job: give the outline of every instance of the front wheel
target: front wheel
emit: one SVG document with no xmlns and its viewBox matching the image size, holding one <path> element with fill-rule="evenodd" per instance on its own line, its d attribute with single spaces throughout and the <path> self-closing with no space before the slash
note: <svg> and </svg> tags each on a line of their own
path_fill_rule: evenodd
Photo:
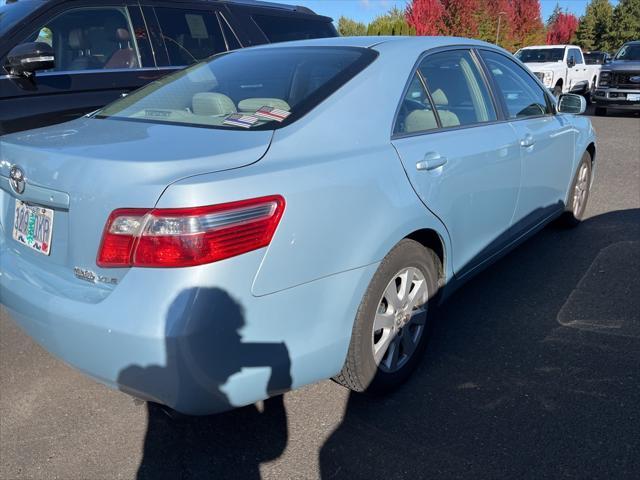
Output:
<svg viewBox="0 0 640 480">
<path fill-rule="evenodd" d="M 573 227 L 579 224 L 583 220 L 590 192 L 592 171 L 592 160 L 589 153 L 585 152 L 576 173 L 569 192 L 566 210 L 564 214 L 561 218 L 561 222 L 564 226 Z"/>
<path fill-rule="evenodd" d="M 554 87 L 553 91 L 553 95 L 557 98 L 562 94 L 562 85 L 558 84 Z"/>
<path fill-rule="evenodd" d="M 434 311 L 430 301 L 437 293 L 440 262 L 435 253 L 412 240 L 404 239 L 383 259 L 368 288 L 358 310 L 354 324 L 348 354 L 342 370 L 333 380 L 356 392 L 382 392 L 395 388 L 407 379 L 416 366 L 425 347 Z"/>
</svg>

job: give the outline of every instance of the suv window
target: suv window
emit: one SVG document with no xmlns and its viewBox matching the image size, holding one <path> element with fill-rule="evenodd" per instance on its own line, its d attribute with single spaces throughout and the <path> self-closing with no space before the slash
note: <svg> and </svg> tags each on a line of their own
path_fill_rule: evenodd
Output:
<svg viewBox="0 0 640 480">
<path fill-rule="evenodd" d="M 469 50 L 455 50 L 429 55 L 422 61 L 418 69 L 424 80 L 441 122 L 442 127 L 451 127 L 468 125 L 496 120 L 497 116 L 489 91 Z"/>
<path fill-rule="evenodd" d="M 59 15 L 28 37 L 24 42 L 42 41 L 51 45 L 54 51 L 56 60 L 54 71 L 70 71 L 100 69 L 109 69 L 138 68 L 140 64 L 139 54 L 135 38 L 132 34 L 131 24 L 126 8 L 108 7 L 93 7 L 69 10 Z"/>
<path fill-rule="evenodd" d="M 372 50 L 363 48 L 341 47 L 284 47 L 280 48 L 242 49 L 219 55 L 161 79 L 104 108 L 95 117 L 158 123 L 183 124 L 224 129 L 272 130 L 290 124 L 308 112 L 373 62 L 378 55 Z"/>
<path fill-rule="evenodd" d="M 544 115 L 551 112 L 545 92 L 531 76 L 521 67 L 512 60 L 501 54 L 483 49 L 480 54 L 485 61 L 497 85 L 499 93 L 504 101 L 510 119 Z"/>
<path fill-rule="evenodd" d="M 330 22 L 306 19 L 298 17 L 290 17 L 252 14 L 253 20 L 264 34 L 270 43 L 274 43 L 295 40 L 334 37 L 336 36 L 335 30 L 333 26 Z"/>
<path fill-rule="evenodd" d="M 156 7 L 155 11 L 162 33 L 171 66 L 189 65 L 197 62 L 214 54 L 227 51 L 216 13 L 208 10 L 192 10 L 172 8 Z"/>
</svg>

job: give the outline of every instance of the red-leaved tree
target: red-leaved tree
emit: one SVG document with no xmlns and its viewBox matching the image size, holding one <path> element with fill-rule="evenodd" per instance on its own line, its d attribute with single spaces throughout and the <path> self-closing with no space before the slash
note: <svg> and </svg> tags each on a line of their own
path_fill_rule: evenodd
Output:
<svg viewBox="0 0 640 480">
<path fill-rule="evenodd" d="M 544 42 L 544 26 L 541 17 L 541 11 L 540 0 L 509 0 L 512 7 L 512 32 L 511 32 L 514 48 L 518 48 L 529 45 L 534 45 Z"/>
<path fill-rule="evenodd" d="M 444 23 L 444 9 L 440 0 L 413 0 L 407 8 L 406 13 L 406 19 L 410 26 L 415 29 L 417 35 L 439 35 L 446 34 L 446 27 Z"/>
<path fill-rule="evenodd" d="M 465 37 L 477 37 L 478 33 L 478 23 L 475 14 L 478 10 L 480 6 L 479 0 L 442 0 L 442 5 L 444 9 L 444 22 L 450 35 Z"/>
<path fill-rule="evenodd" d="M 549 24 L 546 37 L 546 43 L 550 45 L 557 44 L 566 44 L 570 43 L 579 25 L 579 21 L 576 16 L 570 13 L 559 13 L 555 18 L 553 22 Z"/>
</svg>

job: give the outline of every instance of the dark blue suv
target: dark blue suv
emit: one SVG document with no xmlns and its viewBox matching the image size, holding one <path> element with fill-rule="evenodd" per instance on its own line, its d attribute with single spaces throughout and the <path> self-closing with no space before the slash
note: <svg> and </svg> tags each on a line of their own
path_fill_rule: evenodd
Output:
<svg viewBox="0 0 640 480">
<path fill-rule="evenodd" d="M 168 73 L 217 53 L 254 45 L 292 40 L 338 36 L 330 18 L 317 15 L 308 8 L 247 0 L 17 0 L 8 0 L 8 4 L 0 7 L 0 134 L 28 129 L 69 120 L 95 110 L 127 93 Z"/>
</svg>

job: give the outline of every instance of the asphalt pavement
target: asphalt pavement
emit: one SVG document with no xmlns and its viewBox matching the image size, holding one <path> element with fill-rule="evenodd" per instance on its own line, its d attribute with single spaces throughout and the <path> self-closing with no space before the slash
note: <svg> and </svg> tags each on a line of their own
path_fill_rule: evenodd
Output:
<svg viewBox="0 0 640 480">
<path fill-rule="evenodd" d="M 593 120 L 598 136 L 597 176 L 588 207 L 588 218 L 577 229 L 565 230 L 551 225 L 464 286 L 443 308 L 423 361 L 413 378 L 397 392 L 382 399 L 353 394 L 328 380 L 265 402 L 217 416 L 172 420 L 161 410 L 98 384 L 47 354 L 16 327 L 4 312 L 0 313 L 0 479 L 4 479 L 237 478 L 295 479 L 388 478 L 476 478 L 640 478 L 640 115 L 622 114 Z"/>
</svg>

